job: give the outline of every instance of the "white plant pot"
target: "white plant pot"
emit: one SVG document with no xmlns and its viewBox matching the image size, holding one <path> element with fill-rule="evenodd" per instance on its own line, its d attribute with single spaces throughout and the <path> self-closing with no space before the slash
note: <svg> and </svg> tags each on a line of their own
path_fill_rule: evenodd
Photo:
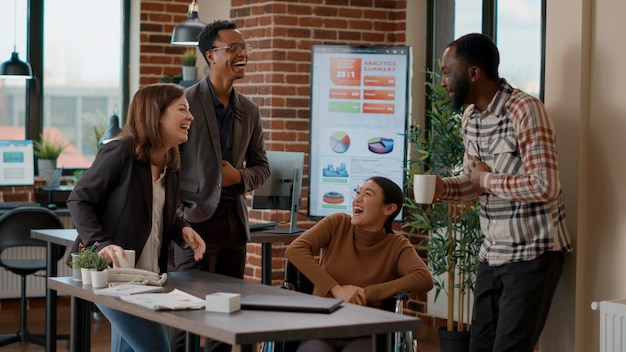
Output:
<svg viewBox="0 0 626 352">
<path fill-rule="evenodd" d="M 197 78 L 197 67 L 195 66 L 183 66 L 182 69 L 182 80 L 185 81 L 195 81 Z"/>
<path fill-rule="evenodd" d="M 102 288 L 107 286 L 108 280 L 108 273 L 106 270 L 100 271 L 93 269 L 91 269 L 91 281 L 92 287 L 97 288 Z"/>
<path fill-rule="evenodd" d="M 49 171 L 53 173 L 56 171 L 57 165 L 57 159 L 38 159 L 37 161 L 38 171 L 38 175 L 41 176 L 46 176 Z"/>
<path fill-rule="evenodd" d="M 92 283 L 91 269 L 86 268 L 82 268 L 80 269 L 81 273 L 81 276 L 83 285 L 91 285 Z"/>
</svg>

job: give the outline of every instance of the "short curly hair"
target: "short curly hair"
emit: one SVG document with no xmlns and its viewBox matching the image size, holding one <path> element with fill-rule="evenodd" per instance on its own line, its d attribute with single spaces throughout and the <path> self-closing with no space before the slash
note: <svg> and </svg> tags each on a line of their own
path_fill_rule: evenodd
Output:
<svg viewBox="0 0 626 352">
<path fill-rule="evenodd" d="M 206 56 L 206 53 L 210 50 L 214 48 L 215 42 L 217 40 L 219 31 L 227 29 L 237 29 L 237 24 L 233 22 L 225 20 L 217 20 L 209 24 L 208 23 L 198 36 L 198 47 L 204 58 L 206 62 L 210 65 Z"/>
<path fill-rule="evenodd" d="M 456 50 L 456 57 L 471 66 L 477 66 L 481 68 L 489 79 L 495 80 L 499 80 L 498 66 L 499 68 L 500 58 L 498 48 L 491 38 L 483 34 L 477 33 L 471 33 L 460 37 L 452 42 L 446 47 L 454 47 Z"/>
</svg>

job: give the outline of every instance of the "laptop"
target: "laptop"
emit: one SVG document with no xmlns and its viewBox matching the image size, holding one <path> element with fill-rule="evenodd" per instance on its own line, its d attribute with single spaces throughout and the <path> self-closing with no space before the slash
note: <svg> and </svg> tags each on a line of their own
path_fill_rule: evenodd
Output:
<svg viewBox="0 0 626 352">
<path fill-rule="evenodd" d="M 340 308 L 343 300 L 336 298 L 328 298 L 311 295 L 272 295 L 252 294 L 241 298 L 241 308 L 245 310 L 258 310 L 281 311 L 297 312 L 320 313 L 331 313 Z"/>
</svg>

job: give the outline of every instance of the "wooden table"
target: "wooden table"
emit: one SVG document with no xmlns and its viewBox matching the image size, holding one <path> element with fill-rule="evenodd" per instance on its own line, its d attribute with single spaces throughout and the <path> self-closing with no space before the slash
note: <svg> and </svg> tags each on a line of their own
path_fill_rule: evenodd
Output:
<svg viewBox="0 0 626 352">
<path fill-rule="evenodd" d="M 244 310 L 229 314 L 208 312 L 204 310 L 170 311 L 155 311 L 108 296 L 94 295 L 91 286 L 84 286 L 68 277 L 47 279 L 50 288 L 83 300 L 105 305 L 153 321 L 233 345 L 237 345 L 240 351 L 250 349 L 253 344 L 263 341 L 286 341 L 321 338 L 334 338 L 381 334 L 419 329 L 421 321 L 417 318 L 405 316 L 367 307 L 344 303 L 342 308 L 330 314 L 323 314 Z M 165 290 L 177 288 L 201 298 L 208 294 L 218 292 L 229 292 L 240 293 L 242 297 L 251 294 L 293 295 L 310 296 L 300 293 L 205 272 L 169 272 Z M 89 336 L 89 325 L 73 323 L 77 319 L 83 319 L 80 312 L 75 312 L 72 305 L 72 336 Z M 79 345 L 72 344 L 72 351 L 79 351 Z M 79 327 L 88 329 L 79 331 Z"/>
</svg>

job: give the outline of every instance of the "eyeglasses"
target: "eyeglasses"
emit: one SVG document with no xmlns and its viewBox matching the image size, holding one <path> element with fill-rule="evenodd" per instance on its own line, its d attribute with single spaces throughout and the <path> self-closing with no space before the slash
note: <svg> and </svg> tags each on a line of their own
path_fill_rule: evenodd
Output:
<svg viewBox="0 0 626 352">
<path fill-rule="evenodd" d="M 239 54 L 242 50 L 246 50 L 247 54 L 251 53 L 252 49 L 252 45 L 248 43 L 238 44 L 240 43 L 235 43 L 222 47 L 213 48 L 208 51 L 227 50 L 235 54 Z"/>
</svg>

